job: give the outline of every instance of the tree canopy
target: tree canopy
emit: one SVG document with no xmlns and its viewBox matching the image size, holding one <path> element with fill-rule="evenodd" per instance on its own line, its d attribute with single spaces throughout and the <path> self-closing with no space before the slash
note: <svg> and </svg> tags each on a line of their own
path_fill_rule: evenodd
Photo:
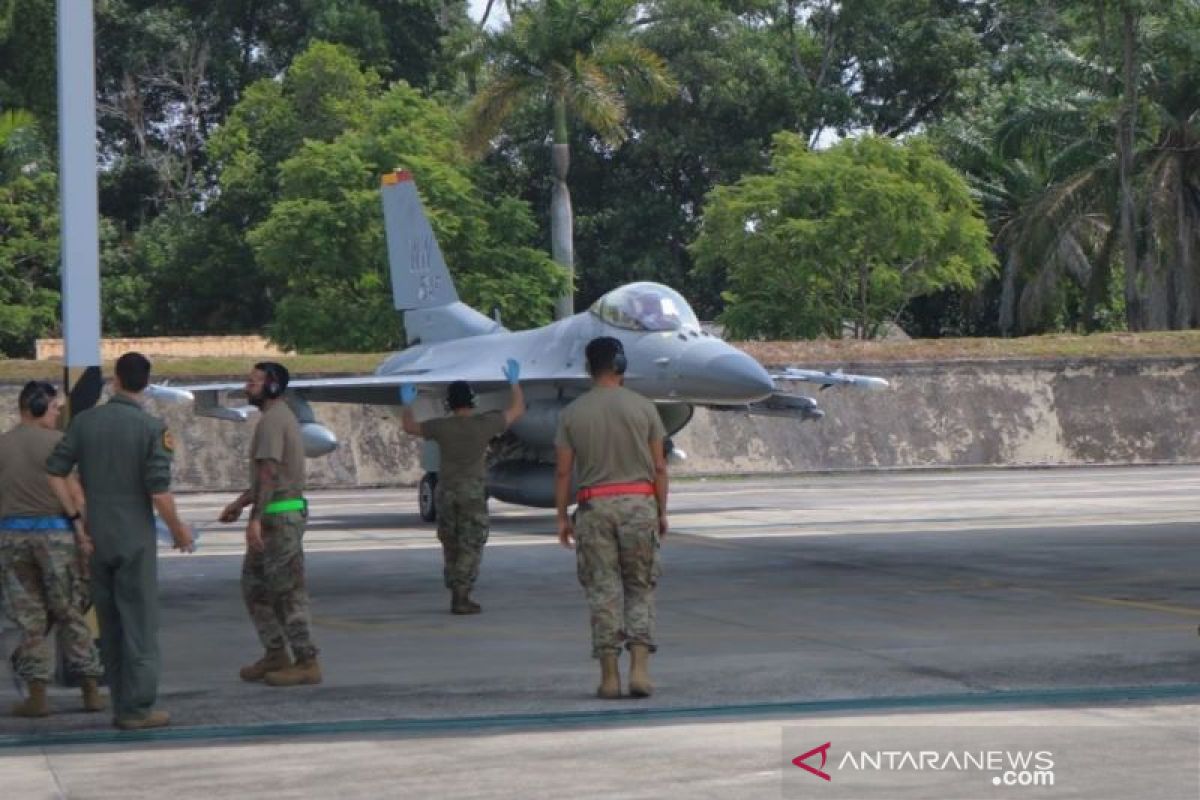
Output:
<svg viewBox="0 0 1200 800">
<path fill-rule="evenodd" d="M 823 152 L 812 152 L 796 134 L 778 134 L 769 174 L 743 177 L 736 185 L 717 188 L 710 199 L 704 224 L 694 247 L 699 271 L 720 271 L 727 275 L 726 309 L 720 318 L 733 336 L 745 338 L 810 338 L 821 334 L 839 339 L 847 325 L 855 338 L 872 338 L 883 323 L 895 319 L 913 297 L 951 287 L 970 289 L 994 266 L 985 223 L 962 177 L 935 155 L 929 145 L 918 141 L 901 144 L 874 136 L 845 141 Z"/>
<path fill-rule="evenodd" d="M 657 280 L 682 290 L 704 318 L 725 320 L 737 336 L 868 336 L 886 319 L 922 336 L 1190 328 L 1200 323 L 1200 8 L 1194 0 L 996 0 L 505 0 L 509 21 L 485 30 L 469 18 L 465 0 L 96 0 L 102 321 L 107 335 L 264 332 L 303 349 L 379 349 L 401 341 L 400 319 L 390 307 L 377 180 L 397 165 L 412 169 L 464 299 L 518 327 L 544 322 L 567 283 L 548 255 L 573 264 L 578 307 L 628 280 Z M 0 0 L 0 353 L 26 356 L 35 338 L 59 331 L 55 0 Z"/>
</svg>

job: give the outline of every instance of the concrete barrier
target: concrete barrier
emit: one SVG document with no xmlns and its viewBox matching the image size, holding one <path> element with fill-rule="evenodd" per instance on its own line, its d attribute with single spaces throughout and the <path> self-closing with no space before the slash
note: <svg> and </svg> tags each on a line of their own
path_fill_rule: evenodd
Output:
<svg viewBox="0 0 1200 800">
<path fill-rule="evenodd" d="M 819 422 L 802 424 L 775 418 L 750 417 L 741 412 L 698 409 L 692 422 L 674 441 L 689 457 L 672 471 L 678 475 L 735 474 L 934 467 L 1178 463 L 1200 462 L 1200 431 L 1191 423 L 1200 416 L 1200 362 L 1196 359 L 1141 359 L 1076 362 L 978 362 L 846 365 L 847 371 L 879 375 L 893 382 L 890 390 L 873 392 L 834 388 L 816 394 L 828 416 Z M 416 442 L 402 433 L 391 409 L 333 404 L 313 404 L 318 419 L 334 431 L 343 445 L 330 456 L 308 461 L 308 480 L 311 487 L 413 485 L 421 476 Z M 194 417 L 187 408 L 149 406 L 168 421 L 180 444 L 175 463 L 175 487 L 183 492 L 244 489 L 250 425 Z M 0 385 L 0 421 L 5 429 L 15 422 L 17 385 Z M 812 388 L 798 383 L 788 389 L 812 394 Z"/>
</svg>

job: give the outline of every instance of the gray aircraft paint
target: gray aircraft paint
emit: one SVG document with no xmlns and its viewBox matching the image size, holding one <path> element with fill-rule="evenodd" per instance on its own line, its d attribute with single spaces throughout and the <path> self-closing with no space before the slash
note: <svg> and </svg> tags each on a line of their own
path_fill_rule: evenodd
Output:
<svg viewBox="0 0 1200 800">
<path fill-rule="evenodd" d="M 518 360 L 528 413 L 493 443 L 489 456 L 489 493 L 504 501 L 541 506 L 553 505 L 553 440 L 561 409 L 591 386 L 584 364 L 584 346 L 597 335 L 620 338 L 629 362 L 624 385 L 655 402 L 670 437 L 689 423 L 696 405 L 744 408 L 749 413 L 788 417 L 798 421 L 820 418 L 814 399 L 777 392 L 773 376 L 751 357 L 702 329 L 682 296 L 665 286 L 644 281 L 619 287 L 601 298 L 593 308 L 534 330 L 512 332 L 460 301 L 410 174 L 400 171 L 384 177 L 381 188 L 394 307 L 402 313 L 409 347 L 386 358 L 373 375 L 291 381 L 287 396 L 303 427 L 308 455 L 324 455 L 338 446 L 334 435 L 315 420 L 307 402 L 334 402 L 389 406 L 400 412 L 399 387 L 409 383 L 419 388 L 413 411 L 419 420 L 442 415 L 445 387 L 455 379 L 472 383 L 480 411 L 506 408 L 511 393 L 500 367 L 509 358 Z M 245 419 L 243 409 L 225 407 L 222 398 L 242 391 L 242 385 L 225 383 L 173 388 L 179 398 L 195 398 L 195 413 L 230 420 Z M 887 383 L 865 377 L 813 372 L 786 377 L 827 385 L 851 382 L 876 388 Z M 427 441 L 422 450 L 422 467 L 431 475 L 438 470 L 437 446 Z M 421 498 L 430 494 L 425 484 Z"/>
</svg>

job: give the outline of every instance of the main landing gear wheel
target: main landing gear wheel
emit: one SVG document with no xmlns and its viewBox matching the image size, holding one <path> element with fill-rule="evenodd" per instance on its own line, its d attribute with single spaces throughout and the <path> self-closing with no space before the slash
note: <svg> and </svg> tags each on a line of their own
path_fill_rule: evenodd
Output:
<svg viewBox="0 0 1200 800">
<path fill-rule="evenodd" d="M 424 474 L 420 481 L 418 491 L 418 506 L 421 519 L 427 522 L 436 522 L 435 492 L 437 483 L 437 473 L 428 472 Z"/>
</svg>

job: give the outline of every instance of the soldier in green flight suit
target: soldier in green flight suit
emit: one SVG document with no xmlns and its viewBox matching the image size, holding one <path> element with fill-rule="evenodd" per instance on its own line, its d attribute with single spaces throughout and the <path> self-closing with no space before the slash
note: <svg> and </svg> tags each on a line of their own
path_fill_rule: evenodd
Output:
<svg viewBox="0 0 1200 800">
<path fill-rule="evenodd" d="M 126 353 L 116 361 L 111 400 L 77 415 L 45 464 L 53 487 L 71 517 L 81 510 L 73 506 L 65 480 L 77 465 L 85 497 L 85 525 L 94 546 L 90 564 L 93 598 L 100 629 L 100 648 L 113 702 L 114 724 L 125 731 L 169 725 L 169 714 L 155 708 L 160 668 L 158 640 L 157 547 L 154 516 L 156 511 L 166 524 L 179 551 L 193 551 L 192 532 L 179 520 L 173 495 L 169 492 L 173 439 L 165 424 L 141 408 L 141 394 L 149 382 L 151 363 L 140 353 Z"/>
<path fill-rule="evenodd" d="M 439 445 L 440 465 L 435 496 L 439 540 L 443 546 L 445 586 L 452 592 L 451 614 L 478 614 L 482 607 L 470 598 L 470 593 L 477 578 L 483 549 L 488 537 L 489 525 L 486 503 L 485 458 L 489 442 L 508 428 L 524 413 L 524 398 L 519 382 L 519 362 L 509 358 L 501 371 L 511 386 L 511 399 L 507 410 L 475 414 L 475 395 L 467 381 L 454 381 L 447 389 L 446 406 L 451 416 L 417 423 L 410 407 L 416 396 L 416 387 L 411 385 L 400 386 L 400 393 L 403 406 L 402 425 L 407 433 L 434 441 Z"/>
</svg>

